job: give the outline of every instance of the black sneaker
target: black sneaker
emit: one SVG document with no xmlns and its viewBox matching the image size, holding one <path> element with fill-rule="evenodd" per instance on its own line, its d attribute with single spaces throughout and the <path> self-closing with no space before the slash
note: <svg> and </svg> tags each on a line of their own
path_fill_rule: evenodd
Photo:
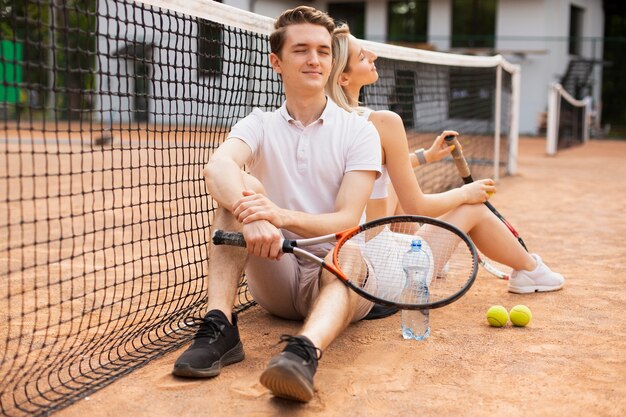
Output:
<svg viewBox="0 0 626 417">
<path fill-rule="evenodd" d="M 378 304 L 374 304 L 374 305 L 368 314 L 364 318 L 364 320 L 373 320 L 388 317 L 398 312 L 400 308 L 393 306 L 386 306 Z"/>
<path fill-rule="evenodd" d="M 322 353 L 320 349 L 315 347 L 311 341 L 305 336 L 297 336 L 281 335 L 281 342 L 288 342 L 283 352 L 271 359 L 270 363 L 260 378 L 260 382 L 271 391 L 274 396 L 304 402 L 310 401 L 314 395 L 313 377 L 316 371 L 318 360 L 321 359 Z"/>
<path fill-rule="evenodd" d="M 199 329 L 194 336 L 192 345 L 176 360 L 172 373 L 177 376 L 185 377 L 204 378 L 217 376 L 223 367 L 243 360 L 245 356 L 237 327 L 237 318 L 235 314 L 232 315 L 232 326 L 228 321 L 224 313 L 218 310 L 212 310 L 203 318 L 193 318 L 193 325 L 197 325 Z"/>
</svg>

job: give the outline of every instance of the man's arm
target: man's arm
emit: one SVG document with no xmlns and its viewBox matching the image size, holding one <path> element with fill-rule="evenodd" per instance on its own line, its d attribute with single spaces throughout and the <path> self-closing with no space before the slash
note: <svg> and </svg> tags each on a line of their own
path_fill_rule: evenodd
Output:
<svg viewBox="0 0 626 417">
<path fill-rule="evenodd" d="M 245 189 L 242 167 L 250 159 L 252 152 L 249 146 L 241 140 L 234 138 L 229 138 L 218 147 L 205 167 L 203 171 L 207 190 L 215 201 L 221 206 L 232 212 L 234 203 L 242 197 L 242 193 Z"/>
<path fill-rule="evenodd" d="M 206 186 L 208 191 L 216 202 L 224 209 L 233 212 L 236 202 L 240 200 L 246 189 L 242 168 L 252 155 L 252 151 L 248 144 L 237 138 L 229 138 L 217 149 L 205 167 L 204 174 Z M 250 223 L 243 225 L 242 230 L 247 243 L 248 251 L 253 255 L 275 259 L 280 258 L 280 240 L 282 236 L 276 227 L 264 219 Z"/>
<path fill-rule="evenodd" d="M 367 200 L 371 193 L 376 173 L 375 171 L 362 171 L 357 170 L 347 172 L 344 176 L 335 203 L 335 211 L 331 213 L 313 214 L 288 210 L 278 207 L 265 196 L 247 191 L 247 195 L 235 203 L 233 212 L 239 221 L 245 225 L 260 220 L 267 220 L 276 227 L 285 229 L 304 237 L 313 237 L 337 232 L 357 225 L 363 213 Z"/>
</svg>

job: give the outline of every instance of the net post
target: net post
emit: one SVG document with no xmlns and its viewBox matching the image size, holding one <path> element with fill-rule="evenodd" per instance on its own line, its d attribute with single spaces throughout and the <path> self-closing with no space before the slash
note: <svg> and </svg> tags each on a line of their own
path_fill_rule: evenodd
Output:
<svg viewBox="0 0 626 417">
<path fill-rule="evenodd" d="M 498 64 L 496 68 L 496 82 L 495 101 L 494 124 L 494 159 L 493 163 L 494 169 L 493 179 L 497 182 L 499 179 L 500 151 L 500 138 L 501 128 L 500 129 L 501 118 L 502 73 L 502 64 Z"/>
<path fill-rule="evenodd" d="M 508 167 L 510 175 L 515 175 L 517 172 L 517 162 L 519 143 L 519 125 L 520 103 L 521 74 L 520 67 L 516 65 L 512 70 L 511 103 L 511 116 L 509 128 L 509 152 Z"/>
<path fill-rule="evenodd" d="M 558 131 L 558 83 L 552 83 L 549 88 L 548 99 L 548 106 L 546 150 L 546 154 L 551 156 L 555 154 L 556 150 Z"/>
<path fill-rule="evenodd" d="M 583 99 L 584 104 L 583 123 L 583 143 L 587 143 L 589 140 L 591 120 L 592 102 L 592 97 L 588 96 Z"/>
</svg>

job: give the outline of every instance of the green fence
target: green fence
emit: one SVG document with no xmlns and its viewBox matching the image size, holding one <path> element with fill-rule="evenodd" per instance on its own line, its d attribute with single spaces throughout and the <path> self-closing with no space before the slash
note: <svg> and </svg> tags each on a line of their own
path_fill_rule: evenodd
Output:
<svg viewBox="0 0 626 417">
<path fill-rule="evenodd" d="M 2 40 L 0 43 L 0 103 L 6 103 L 17 104 L 21 102 L 21 90 L 19 86 L 22 82 L 23 76 L 22 64 L 23 54 L 23 47 L 21 43 L 14 42 L 7 40 Z"/>
</svg>

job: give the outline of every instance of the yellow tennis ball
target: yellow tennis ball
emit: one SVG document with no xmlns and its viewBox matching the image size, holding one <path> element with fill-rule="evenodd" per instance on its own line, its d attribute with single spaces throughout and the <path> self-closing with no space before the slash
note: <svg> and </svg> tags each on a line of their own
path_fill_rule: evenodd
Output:
<svg viewBox="0 0 626 417">
<path fill-rule="evenodd" d="M 496 327 L 503 327 L 507 324 L 509 317 L 508 313 L 505 307 L 498 305 L 494 305 L 488 309 L 486 316 L 488 322 L 491 326 Z"/>
<path fill-rule="evenodd" d="M 510 319 L 513 325 L 520 327 L 526 326 L 530 322 L 532 318 L 532 312 L 527 306 L 523 305 L 515 305 L 510 311 Z"/>
</svg>

